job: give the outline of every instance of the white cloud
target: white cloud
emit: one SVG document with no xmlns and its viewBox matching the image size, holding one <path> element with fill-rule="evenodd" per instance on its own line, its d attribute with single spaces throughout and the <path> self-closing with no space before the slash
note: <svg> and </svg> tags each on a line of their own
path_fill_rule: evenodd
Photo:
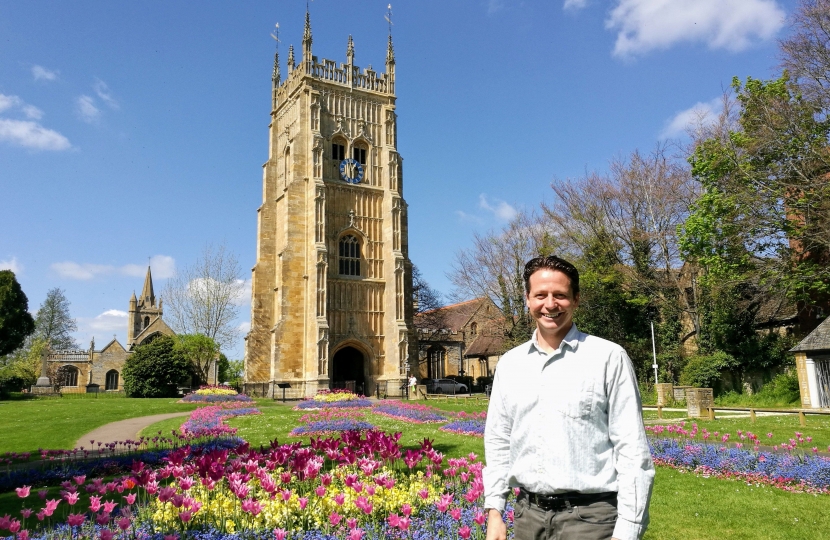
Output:
<svg viewBox="0 0 830 540">
<path fill-rule="evenodd" d="M 689 1 L 667 0 L 618 0 L 618 5 L 610 12 L 605 27 L 618 32 L 613 54 L 620 57 L 631 57 L 654 50 L 668 48 L 680 42 L 703 42 L 713 49 L 723 48 L 732 51 L 744 50 L 755 42 L 773 38 L 784 25 L 786 14 L 775 0 L 699 0 Z"/>
<path fill-rule="evenodd" d="M 250 331 L 251 327 L 251 323 L 249 321 L 245 321 L 238 325 L 238 329 L 241 335 L 245 335 Z"/>
<path fill-rule="evenodd" d="M 717 120 L 720 110 L 723 106 L 723 97 L 717 97 L 708 102 L 699 102 L 687 109 L 680 111 L 667 121 L 665 126 L 661 132 L 659 138 L 663 139 L 681 137 L 687 134 L 689 129 L 698 126 L 705 126 L 710 124 Z"/>
<path fill-rule="evenodd" d="M 59 72 L 50 70 L 42 66 L 38 65 L 33 65 L 31 69 L 34 80 L 42 80 L 51 81 L 56 80 L 57 76 Z"/>
<path fill-rule="evenodd" d="M 234 301 L 234 304 L 241 306 L 250 306 L 252 297 L 252 279 L 247 279 L 245 280 L 237 280 L 237 284 L 241 285 L 239 293 L 237 297 Z"/>
<path fill-rule="evenodd" d="M 564 2 L 563 9 L 567 10 L 570 9 L 576 10 L 585 8 L 587 5 L 587 0 L 565 0 Z"/>
<path fill-rule="evenodd" d="M 71 145 L 68 139 L 61 134 L 55 131 L 44 127 L 36 122 L 19 120 L 5 119 L 0 118 L 0 141 L 5 141 L 17 145 L 29 148 L 41 150 L 52 150 L 56 151 L 70 149 Z"/>
<path fill-rule="evenodd" d="M 90 320 L 84 321 L 88 332 L 105 332 L 110 333 L 125 330 L 127 323 L 128 313 L 117 309 L 110 309 L 98 315 Z"/>
<path fill-rule="evenodd" d="M 491 15 L 503 9 L 504 8 L 504 4 L 502 0 L 488 0 L 487 7 L 487 15 Z"/>
<path fill-rule="evenodd" d="M 460 210 L 456 210 L 455 212 L 458 217 L 460 221 L 465 222 L 472 223 L 480 225 L 483 224 L 483 220 L 477 216 L 465 212 Z"/>
<path fill-rule="evenodd" d="M 146 274 L 147 266 L 138 264 L 128 264 L 118 267 L 111 265 L 105 265 L 86 263 L 78 263 L 70 261 L 52 263 L 51 268 L 62 277 L 71 279 L 86 280 L 92 279 L 101 275 L 114 274 L 143 278 Z M 150 264 L 154 278 L 163 279 L 172 277 L 175 273 L 175 261 L 173 257 L 162 255 L 157 255 L 150 258 Z"/>
<path fill-rule="evenodd" d="M 69 261 L 54 263 L 49 267 L 56 272 L 62 277 L 80 280 L 89 280 L 99 275 L 112 273 L 115 267 L 108 265 L 98 265 L 85 263 L 81 264 Z"/>
<path fill-rule="evenodd" d="M 82 120 L 88 123 L 94 122 L 100 117 L 101 111 L 95 104 L 95 100 L 91 96 L 81 95 L 76 100 L 76 108 L 78 113 Z"/>
<path fill-rule="evenodd" d="M 149 262 L 154 278 L 165 279 L 175 276 L 175 258 L 164 255 L 156 255 L 151 258 Z M 129 276 L 142 277 L 146 275 L 147 265 L 129 264 L 120 268 L 121 273 Z"/>
<path fill-rule="evenodd" d="M 515 217 L 517 213 L 516 209 L 504 201 L 497 199 L 493 199 L 493 204 L 491 204 L 485 194 L 480 194 L 479 199 L 479 207 L 491 212 L 500 220 L 505 221 L 509 221 Z"/>
<path fill-rule="evenodd" d="M 10 270 L 16 274 L 20 274 L 23 270 L 23 266 L 18 261 L 16 257 L 12 257 L 11 259 L 7 260 L 0 260 L 0 270 Z"/>
<path fill-rule="evenodd" d="M 43 117 L 43 112 L 35 106 L 25 103 L 22 99 L 17 96 L 0 94 L 0 113 L 12 109 L 19 109 L 29 118 L 38 120 Z"/>
<path fill-rule="evenodd" d="M 105 82 L 101 80 L 96 78 L 93 88 L 99 98 L 111 108 L 114 109 L 118 109 L 119 107 L 117 101 L 113 98 L 108 86 Z"/>
</svg>

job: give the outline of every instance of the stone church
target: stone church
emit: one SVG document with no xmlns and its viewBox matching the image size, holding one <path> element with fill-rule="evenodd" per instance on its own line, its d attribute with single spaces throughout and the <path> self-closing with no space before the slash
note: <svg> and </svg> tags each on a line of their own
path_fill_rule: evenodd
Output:
<svg viewBox="0 0 830 540">
<path fill-rule="evenodd" d="M 127 338 L 126 348 L 115 337 L 101 349 L 96 350 L 94 337 L 88 350 L 70 350 L 54 351 L 47 357 L 47 364 L 50 377 L 59 381 L 62 393 L 80 393 L 87 392 L 87 386 L 103 391 L 116 391 L 123 390 L 123 379 L 121 375 L 125 362 L 135 347 L 151 340 L 160 335 L 174 335 L 173 330 L 164 322 L 161 298 L 155 297 L 151 271 L 148 267 L 141 295 L 138 299 L 134 292 L 129 302 Z"/>
<path fill-rule="evenodd" d="M 245 374 L 246 392 L 273 395 L 278 385 L 289 385 L 288 397 L 312 396 L 320 389 L 343 387 L 367 394 L 382 393 L 397 395 L 407 373 L 413 334 L 411 296 L 411 263 L 408 257 L 407 206 L 403 197 L 402 159 L 397 152 L 395 58 L 390 32 L 384 73 L 355 65 L 355 48 L 351 35 L 346 42 L 346 63 L 339 63 L 312 55 L 312 25 L 307 12 L 299 64 L 295 60 L 294 47 L 289 48 L 284 81 L 278 51 L 275 55 L 268 159 L 263 168 L 263 201 L 257 212 L 257 253 L 252 275 L 251 329 L 246 337 Z"/>
</svg>

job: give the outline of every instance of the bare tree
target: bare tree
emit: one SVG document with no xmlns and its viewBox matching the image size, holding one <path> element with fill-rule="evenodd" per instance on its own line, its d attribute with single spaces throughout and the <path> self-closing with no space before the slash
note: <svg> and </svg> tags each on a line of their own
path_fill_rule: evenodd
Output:
<svg viewBox="0 0 830 540">
<path fill-rule="evenodd" d="M 556 196 L 553 203 L 542 205 L 546 220 L 561 232 L 564 251 L 574 259 L 585 260 L 586 256 L 596 257 L 596 251 L 600 250 L 608 263 L 627 276 L 627 283 L 658 304 L 676 303 L 696 321 L 696 304 L 687 290 L 694 281 L 697 268 L 683 266 L 678 239 L 678 227 L 683 223 L 698 192 L 698 186 L 692 179 L 686 166 L 668 155 L 666 144 L 658 144 L 650 154 L 635 151 L 626 159 L 616 159 L 611 162 L 608 174 L 590 173 L 581 178 L 554 182 L 552 188 Z"/>
<path fill-rule="evenodd" d="M 418 267 L 413 264 L 412 269 L 413 293 L 413 304 L 415 316 L 414 323 L 415 327 L 419 329 L 433 329 L 437 330 L 444 327 L 443 320 L 443 313 L 440 308 L 444 305 L 443 299 L 441 293 L 432 288 L 422 275 Z"/>
<path fill-rule="evenodd" d="M 240 265 L 235 255 L 227 251 L 223 243 L 217 248 L 207 245 L 196 262 L 168 281 L 163 294 L 166 308 L 165 313 L 173 329 L 179 334 L 201 334 L 212 339 L 221 347 L 229 347 L 239 334 L 238 330 L 233 324 L 238 312 L 238 304 L 244 291 L 244 282 Z"/>
<path fill-rule="evenodd" d="M 781 67 L 787 70 L 809 100 L 818 102 L 825 112 L 830 108 L 830 0 L 802 0 L 792 16 L 792 34 L 780 43 Z"/>
<path fill-rule="evenodd" d="M 519 213 L 515 218 L 499 231 L 473 235 L 473 247 L 457 252 L 449 277 L 455 287 L 454 295 L 457 300 L 479 297 L 488 297 L 500 310 L 507 344 L 520 343 L 530 335 L 530 326 L 525 307 L 523 273 L 525 263 L 531 258 L 552 253 L 558 242 L 551 229 L 544 227 L 535 214 Z"/>
<path fill-rule="evenodd" d="M 32 337 L 45 340 L 52 350 L 78 349 L 78 345 L 71 333 L 77 331 L 77 325 L 75 319 L 70 316 L 70 303 L 62 289 L 54 288 L 49 290 L 35 317 L 35 332 Z"/>
</svg>

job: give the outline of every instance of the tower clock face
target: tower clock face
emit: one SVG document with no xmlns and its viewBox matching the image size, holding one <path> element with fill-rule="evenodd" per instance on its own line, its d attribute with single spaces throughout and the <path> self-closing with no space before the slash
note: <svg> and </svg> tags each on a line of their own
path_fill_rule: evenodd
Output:
<svg viewBox="0 0 830 540">
<path fill-rule="evenodd" d="M 352 158 L 348 158 L 341 161 L 339 169 L 341 178 L 347 183 L 356 184 L 360 183 L 363 180 L 364 172 L 362 165 L 356 160 Z"/>
</svg>

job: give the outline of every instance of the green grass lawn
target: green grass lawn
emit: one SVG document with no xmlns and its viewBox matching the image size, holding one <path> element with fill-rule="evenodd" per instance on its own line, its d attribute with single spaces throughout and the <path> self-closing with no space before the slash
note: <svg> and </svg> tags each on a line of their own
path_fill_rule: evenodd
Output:
<svg viewBox="0 0 830 540">
<path fill-rule="evenodd" d="M 72 449 L 80 437 L 89 432 L 108 423 L 129 418 L 172 412 L 189 411 L 195 409 L 195 405 L 176 403 L 177 399 L 136 399 L 121 397 L 116 398 L 96 399 L 91 397 L 74 399 L 57 398 L 24 400 L 0 401 L 0 454 L 8 452 L 36 452 L 39 448 L 50 449 Z"/>
<path fill-rule="evenodd" d="M 798 539 L 814 539 L 830 537 L 830 497 L 792 493 L 768 487 L 751 485 L 736 481 L 700 477 L 660 466 L 657 473 L 651 505 L 651 524 L 644 540 L 665 540 L 681 538 L 685 540 Z M 108 400 L 104 409 L 95 408 L 94 400 L 52 400 L 40 402 L 14 402 L 8 410 L 14 418 L 29 415 L 37 420 L 24 419 L 12 425 L 8 413 L 0 416 L 0 429 L 9 434 L 9 426 L 36 425 L 41 422 L 42 435 L 55 431 L 77 416 L 97 416 L 95 426 L 122 418 L 186 409 L 170 400 L 125 400 Z M 800 428 L 797 417 L 759 417 L 754 425 L 749 418 L 720 418 L 714 421 L 697 421 L 698 425 L 711 431 L 730 432 L 734 441 L 737 429 L 753 431 L 766 439 L 765 432 L 772 431 L 775 435 L 772 441 L 779 442 L 799 431 L 826 445 L 830 443 L 830 420 L 808 416 L 808 428 Z M 281 443 L 296 440 L 287 436 L 305 412 L 292 410 L 295 403 L 284 404 L 268 400 L 258 400 L 257 404 L 263 414 L 231 419 L 228 424 L 238 428 L 238 434 L 255 445 L 266 444 L 276 437 Z M 383 429 L 402 432 L 401 442 L 408 447 L 416 446 L 423 438 L 433 439 L 438 450 L 450 456 L 457 456 L 469 453 L 483 454 L 482 438 L 455 435 L 439 431 L 437 424 L 410 424 L 367 413 L 365 420 Z M 486 403 L 433 401 L 417 402 L 448 411 L 478 412 L 486 409 Z M 18 513 L 22 502 L 12 493 L 0 495 L 0 515 Z M 148 427 L 146 433 L 176 429 L 184 420 L 182 416 Z M 45 446 L 43 436 L 32 436 L 39 446 Z M 30 410 L 17 406 L 41 405 Z M 0 402 L 1 411 L 11 403 Z M 125 409 L 110 410 L 117 406 L 129 406 Z M 104 414 L 118 418 L 104 419 Z M 8 444 L 4 436 L 2 445 Z"/>
</svg>

